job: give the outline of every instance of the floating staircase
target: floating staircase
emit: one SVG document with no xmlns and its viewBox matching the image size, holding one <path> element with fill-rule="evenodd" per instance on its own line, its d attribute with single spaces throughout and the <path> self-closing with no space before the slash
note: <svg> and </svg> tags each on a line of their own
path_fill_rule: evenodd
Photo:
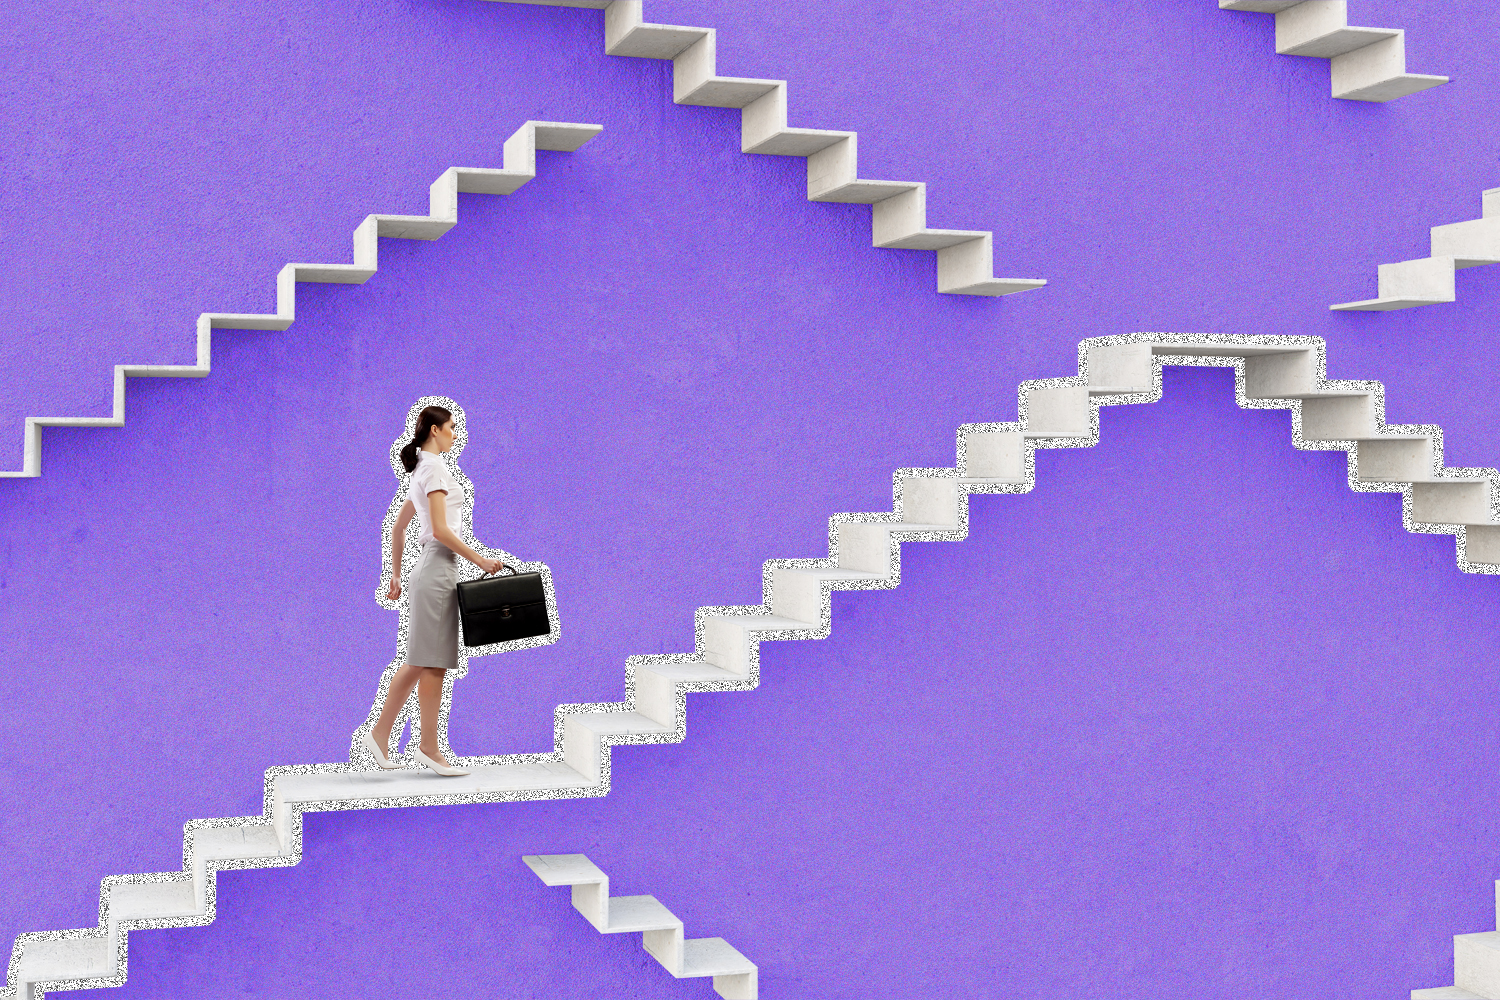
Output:
<svg viewBox="0 0 1500 1000">
<path fill-rule="evenodd" d="M 1431 257 L 1378 265 L 1378 293 L 1375 299 L 1335 304 L 1329 308 L 1335 311 L 1389 311 L 1456 301 L 1456 270 L 1500 262 L 1500 187 L 1483 191 L 1481 219 L 1431 227 Z"/>
<path fill-rule="evenodd" d="M 642 933 L 644 949 L 676 978 L 712 978 L 715 991 L 728 1000 L 756 1000 L 758 993 L 758 968 L 721 937 L 685 940 L 683 922 L 652 896 L 610 897 L 608 876 L 583 854 L 527 856 L 522 859 L 547 886 L 572 886 L 572 905 L 601 933 Z"/>
<path fill-rule="evenodd" d="M 297 282 L 362 284 L 377 272 L 379 237 L 436 240 L 458 223 L 458 193 L 511 194 L 536 176 L 536 150 L 575 151 L 603 129 L 599 125 L 528 121 L 503 144 L 503 168 L 448 168 L 430 187 L 430 214 L 426 216 L 369 215 L 353 234 L 353 264 L 288 263 L 277 275 L 277 312 L 269 314 L 200 314 L 197 324 L 197 362 L 191 365 L 116 365 L 114 372 L 113 412 L 110 417 L 27 417 L 25 421 L 23 462 L 21 470 L 0 470 L 0 477 L 35 477 L 41 474 L 41 432 L 43 427 L 123 427 L 125 416 L 125 378 L 130 377 L 203 377 L 209 374 L 213 329 L 286 330 L 294 320 Z"/>
<path fill-rule="evenodd" d="M 274 767 L 266 775 L 262 816 L 195 820 L 186 825 L 182 871 L 108 877 L 103 883 L 98 927 L 19 935 L 9 965 L 9 996 L 36 1000 L 44 989 L 112 986 L 124 983 L 129 930 L 207 925 L 215 915 L 216 871 L 294 865 L 302 852 L 302 816 L 305 812 L 600 796 L 610 791 L 612 746 L 679 742 L 686 737 L 686 698 L 689 693 L 747 691 L 758 686 L 760 642 L 825 638 L 832 628 L 830 595 L 834 590 L 894 588 L 900 581 L 900 546 L 906 541 L 958 541 L 966 537 L 971 493 L 1028 493 L 1034 486 L 1036 449 L 1092 447 L 1099 442 L 1101 406 L 1152 403 L 1162 396 L 1162 365 L 1230 365 L 1236 369 L 1236 400 L 1242 408 L 1291 410 L 1294 448 L 1347 451 L 1351 489 L 1403 493 L 1403 522 L 1408 531 L 1457 535 L 1457 565 L 1465 572 L 1500 574 L 1500 474 L 1495 469 L 1445 468 L 1441 427 L 1385 424 L 1381 383 L 1327 380 L 1323 341 L 1313 337 L 1144 334 L 1086 340 L 1080 344 L 1078 376 L 1022 383 L 1015 422 L 963 425 L 957 431 L 957 462 L 952 468 L 897 470 L 891 512 L 835 514 L 829 521 L 829 555 L 819 558 L 770 560 L 762 566 L 763 602 L 755 606 L 700 607 L 695 615 L 693 652 L 628 657 L 623 702 L 564 705 L 555 710 L 553 752 L 459 759 L 474 772 L 462 778 L 442 778 L 420 769 L 379 771 L 371 764 L 344 762 Z"/>
<path fill-rule="evenodd" d="M 1383 103 L 1449 82 L 1449 77 L 1406 73 L 1404 30 L 1349 26 L 1346 1 L 1340 0 L 1219 0 L 1220 9 L 1275 14 L 1276 52 L 1280 54 L 1330 59 L 1332 97 L 1341 99 Z"/>
<path fill-rule="evenodd" d="M 643 18 L 643 4 L 635 0 L 500 0 L 506 2 L 604 10 L 604 48 L 608 55 L 672 60 L 675 103 L 741 109 L 742 152 L 807 158 L 808 198 L 813 201 L 872 205 L 872 245 L 882 248 L 937 251 L 937 286 L 939 293 L 988 296 L 1008 295 L 1045 286 L 1045 279 L 996 278 L 993 274 L 993 234 L 988 231 L 943 230 L 926 228 L 926 183 L 859 179 L 856 132 L 788 127 L 788 81 L 717 76 L 715 29 L 646 23 Z"/>
</svg>

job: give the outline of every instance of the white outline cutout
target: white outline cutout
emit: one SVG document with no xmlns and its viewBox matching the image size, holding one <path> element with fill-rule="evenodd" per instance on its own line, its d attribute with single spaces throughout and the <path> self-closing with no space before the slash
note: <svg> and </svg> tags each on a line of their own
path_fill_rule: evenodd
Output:
<svg viewBox="0 0 1500 1000">
<path fill-rule="evenodd" d="M 768 560 L 762 566 L 762 604 L 699 608 L 694 617 L 694 652 L 628 656 L 624 702 L 560 705 L 555 711 L 553 752 L 461 758 L 479 764 L 467 778 L 444 778 L 414 770 L 372 771 L 347 762 L 271 767 L 266 773 L 261 816 L 190 820 L 185 826 L 183 870 L 107 877 L 102 883 L 99 926 L 18 935 L 9 966 L 9 983 L 26 1000 L 36 1000 L 42 989 L 120 986 L 125 980 L 128 930 L 206 925 L 215 918 L 216 871 L 296 865 L 302 854 L 302 816 L 304 812 L 603 796 L 609 792 L 612 746 L 679 742 L 686 737 L 686 694 L 753 690 L 758 684 L 761 641 L 819 639 L 831 634 L 831 594 L 834 590 L 895 588 L 900 583 L 900 548 L 903 541 L 959 541 L 968 535 L 968 496 L 978 493 L 1025 493 L 1034 488 L 1036 449 L 1092 447 L 1099 442 L 1101 406 L 1152 403 L 1161 398 L 1164 365 L 1229 366 L 1236 371 L 1236 403 L 1244 409 L 1290 409 L 1294 448 L 1348 452 L 1348 485 L 1356 491 L 1403 493 L 1403 525 L 1409 532 L 1457 535 L 1457 566 L 1466 573 L 1500 574 L 1500 470 L 1447 467 L 1442 464 L 1442 429 L 1434 425 L 1386 425 L 1383 388 L 1378 381 L 1327 380 L 1324 341 L 1320 337 L 1140 333 L 1080 341 L 1078 376 L 1022 382 L 1016 422 L 964 424 L 957 433 L 957 463 L 953 468 L 896 470 L 892 512 L 837 514 L 829 519 L 829 556 L 822 558 Z"/>
<path fill-rule="evenodd" d="M 457 534 L 478 553 L 486 557 L 499 559 L 516 572 L 540 573 L 552 630 L 548 635 L 476 647 L 460 645 L 457 668 L 446 671 L 436 736 L 440 753 L 448 760 L 459 759 L 448 742 L 448 724 L 455 682 L 467 675 L 469 658 L 548 645 L 561 639 L 561 626 L 550 568 L 543 562 L 521 560 L 507 550 L 488 547 L 475 538 L 472 527 L 475 498 L 475 486 L 456 464 L 467 442 L 466 414 L 462 406 L 448 396 L 423 396 L 408 411 L 403 432 L 393 442 L 388 454 L 391 468 L 398 480 L 398 489 L 387 510 L 382 527 L 382 576 L 374 598 L 383 609 L 399 611 L 397 653 L 383 671 L 367 718 L 351 736 L 350 761 L 370 757 L 361 742 L 380 715 L 391 680 L 406 658 L 410 619 L 406 585 L 420 558 L 420 526 L 416 519 L 409 524 L 403 546 L 403 595 L 393 602 L 385 596 L 392 578 L 391 544 L 395 523 L 408 495 L 410 476 L 401 464 L 399 452 L 413 437 L 420 410 L 430 405 L 442 406 L 454 414 L 455 440 L 449 451 L 439 457 L 465 490 L 461 524 L 453 526 Z M 416 691 L 412 692 L 392 728 L 392 740 L 398 739 L 405 724 L 411 726 L 407 750 L 389 754 L 392 763 L 415 764 L 409 748 L 420 741 L 421 730 Z M 476 566 L 461 558 L 458 573 L 460 581 L 474 579 L 482 575 Z"/>
</svg>

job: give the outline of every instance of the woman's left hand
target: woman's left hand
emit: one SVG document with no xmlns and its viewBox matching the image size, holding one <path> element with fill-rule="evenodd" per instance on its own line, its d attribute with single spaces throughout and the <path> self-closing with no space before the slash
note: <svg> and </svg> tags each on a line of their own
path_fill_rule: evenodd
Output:
<svg viewBox="0 0 1500 1000">
<path fill-rule="evenodd" d="M 392 582 L 386 596 L 388 600 L 396 600 L 400 597 L 401 591 L 401 585 L 398 577 L 392 580 Z"/>
</svg>

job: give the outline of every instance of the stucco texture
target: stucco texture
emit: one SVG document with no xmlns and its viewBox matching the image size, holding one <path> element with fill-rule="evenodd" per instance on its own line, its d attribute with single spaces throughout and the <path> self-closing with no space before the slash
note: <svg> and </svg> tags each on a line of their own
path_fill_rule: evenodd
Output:
<svg viewBox="0 0 1500 1000">
<path fill-rule="evenodd" d="M 381 518 L 396 487 L 385 454 L 414 398 L 441 392 L 467 407 L 478 538 L 553 567 L 565 635 L 554 647 L 479 659 L 457 687 L 451 741 L 461 754 L 548 750 L 554 704 L 621 698 L 626 655 L 690 650 L 697 606 L 757 602 L 764 559 L 824 555 L 830 513 L 889 509 L 893 469 L 951 465 L 959 423 L 1014 419 L 1019 381 L 1074 373 L 1079 339 L 1146 329 L 1326 337 L 1332 377 L 1382 379 L 1391 420 L 1443 424 L 1450 465 L 1500 462 L 1500 374 L 1492 363 L 1500 268 L 1462 272 L 1458 303 L 1385 315 L 1329 314 L 1328 303 L 1373 296 L 1376 264 L 1425 254 L 1427 226 L 1473 218 L 1497 168 L 1487 122 L 1500 117 L 1495 11 L 1422 0 L 1353 0 L 1351 21 L 1407 29 L 1409 66 L 1456 82 L 1385 106 L 1331 100 L 1325 62 L 1275 56 L 1269 19 L 1201 3 L 647 3 L 648 20 L 718 27 L 720 73 L 791 80 L 791 124 L 859 131 L 862 177 L 928 181 L 931 226 L 995 230 L 997 276 L 1048 277 L 1048 288 L 999 300 L 937 295 L 932 254 L 871 249 L 867 208 L 807 203 L 802 160 L 741 155 L 736 112 L 672 105 L 669 64 L 604 56 L 599 13 L 466 0 L 134 5 L 26 2 L 0 11 L 0 229 L 0 459 L 18 468 L 24 415 L 107 413 L 113 363 L 189 363 L 198 312 L 268 311 L 283 262 L 348 260 L 348 235 L 366 213 L 424 211 L 427 185 L 448 166 L 499 166 L 502 140 L 526 119 L 598 122 L 606 131 L 576 154 L 541 154 L 537 179 L 509 198 L 462 195 L 459 226 L 436 243 L 383 240 L 379 273 L 362 287 L 301 285 L 297 320 L 286 333 L 219 331 L 206 380 L 132 380 L 124 429 L 47 430 L 41 478 L 0 481 L 0 704 L 13 751 L 0 783 L 0 934 L 95 924 L 100 877 L 179 867 L 184 820 L 259 813 L 266 766 L 342 759 L 394 648 L 395 616 L 376 606 Z M 899 590 L 836 595 L 828 641 L 767 644 L 758 691 L 690 698 L 687 743 L 616 750 L 613 793 L 597 800 L 308 815 L 301 866 L 222 875 L 212 927 L 133 934 L 127 997 L 364 996 L 376 991 L 561 998 L 711 996 L 706 981 L 675 983 L 630 940 L 602 937 L 521 865 L 521 854 L 587 852 L 621 892 L 656 894 L 699 936 L 723 936 L 758 964 L 766 997 L 1389 997 L 1451 981 L 1449 936 L 1494 926 L 1497 579 L 1458 572 L 1451 538 L 1404 533 L 1398 495 L 1349 492 L 1342 454 L 1295 452 L 1286 413 L 1238 411 L 1226 370 L 1171 369 L 1161 404 L 1106 410 L 1097 449 L 1042 453 L 1033 494 L 974 498 L 968 541 L 907 545 Z"/>
</svg>

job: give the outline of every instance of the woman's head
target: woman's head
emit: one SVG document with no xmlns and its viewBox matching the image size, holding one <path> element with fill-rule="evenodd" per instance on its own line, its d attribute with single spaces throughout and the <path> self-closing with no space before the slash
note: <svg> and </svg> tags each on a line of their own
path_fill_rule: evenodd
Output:
<svg viewBox="0 0 1500 1000">
<path fill-rule="evenodd" d="M 451 411 L 441 406 L 431 405 L 422 409 L 418 416 L 412 441 L 403 446 L 400 452 L 400 459 L 408 474 L 416 468 L 418 461 L 417 451 L 431 445 L 427 450 L 446 451 L 452 446 L 456 433 Z"/>
</svg>

